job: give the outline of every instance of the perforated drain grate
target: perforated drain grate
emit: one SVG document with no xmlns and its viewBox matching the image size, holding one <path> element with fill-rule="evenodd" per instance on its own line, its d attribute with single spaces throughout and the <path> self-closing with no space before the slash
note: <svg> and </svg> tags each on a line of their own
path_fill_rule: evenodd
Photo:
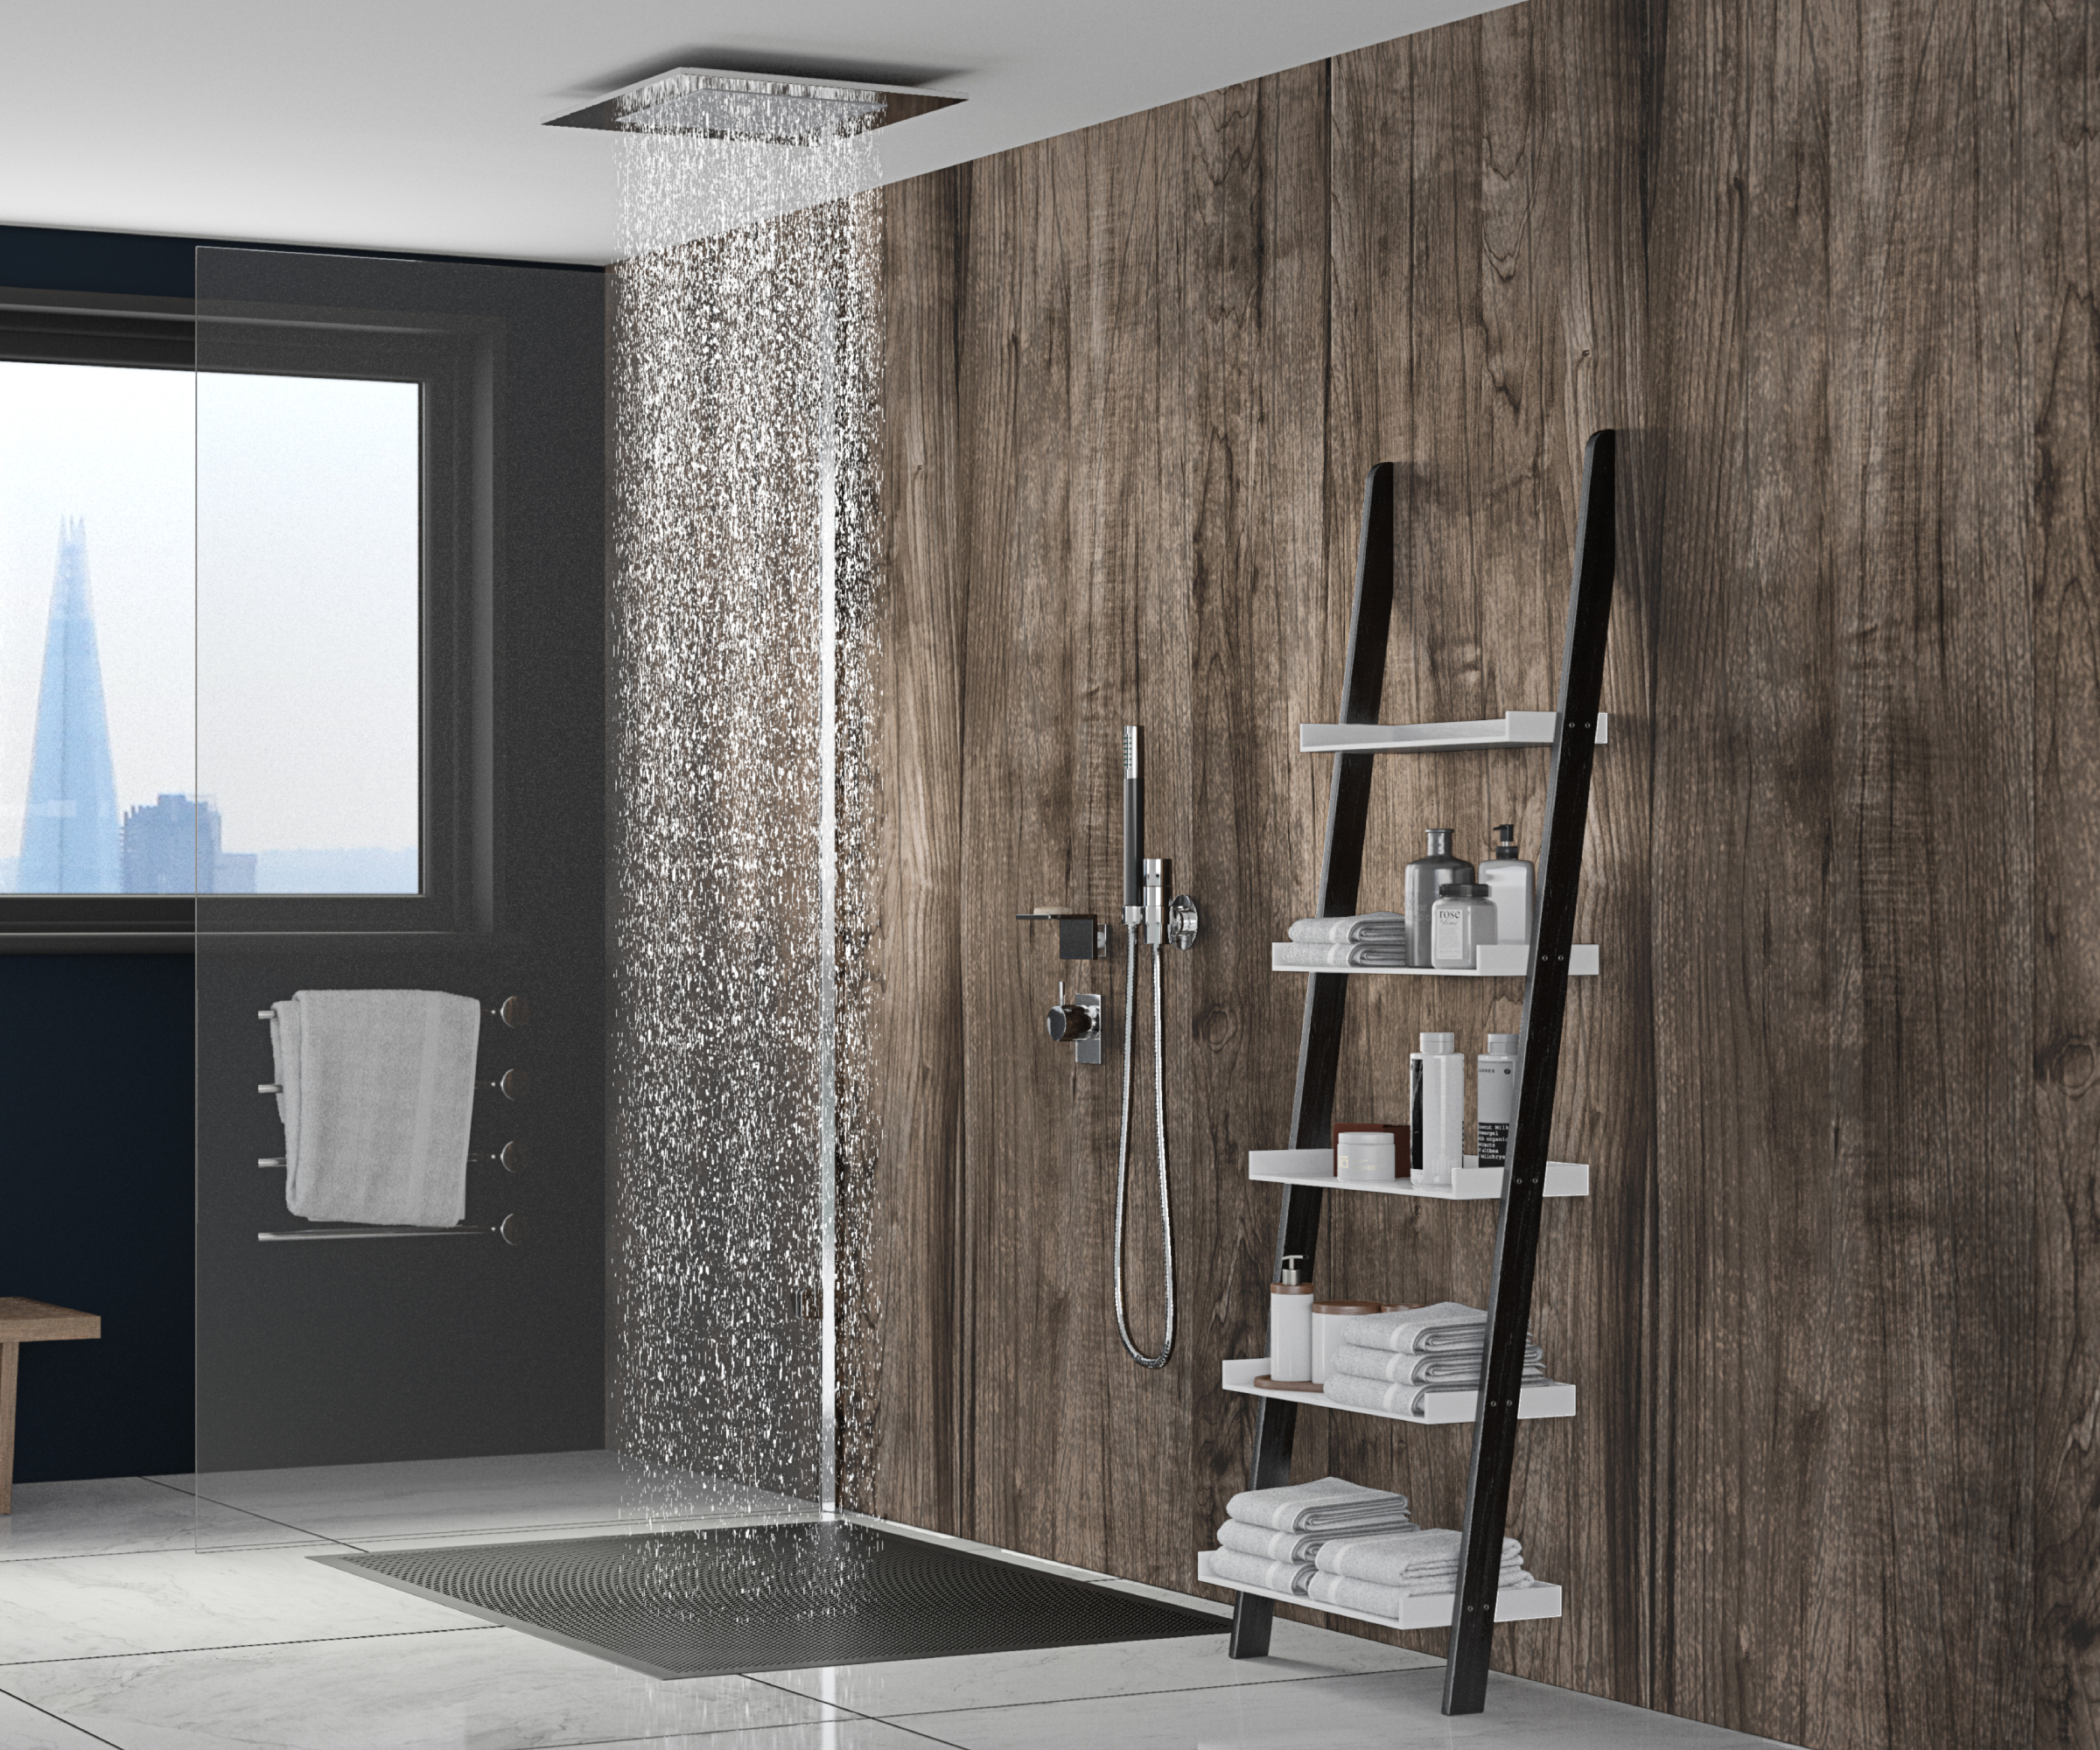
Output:
<svg viewBox="0 0 2100 1750">
<path fill-rule="evenodd" d="M 550 1638 L 659 1677 L 688 1677 L 1225 1633 L 1226 1620 L 1031 1568 L 850 1523 L 806 1522 L 770 1526 L 362 1554 L 316 1559 Z"/>
</svg>

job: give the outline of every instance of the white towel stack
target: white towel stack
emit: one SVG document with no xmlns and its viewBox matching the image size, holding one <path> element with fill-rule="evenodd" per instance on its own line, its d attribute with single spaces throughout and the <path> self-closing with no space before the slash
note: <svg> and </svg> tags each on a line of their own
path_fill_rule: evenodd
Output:
<svg viewBox="0 0 2100 1750">
<path fill-rule="evenodd" d="M 1393 912 L 1364 912 L 1348 918 L 1301 918 L 1291 927 L 1291 940 L 1278 948 L 1274 963 L 1282 970 L 1320 972 L 1353 967 L 1405 966 L 1407 962 L 1407 923 Z"/>
<path fill-rule="evenodd" d="M 1334 1604 L 1349 1610 L 1398 1619 L 1407 1598 L 1453 1593 L 1458 1590 L 1461 1536 L 1456 1530 L 1423 1530 L 1405 1539 L 1349 1536 L 1329 1538 L 1318 1550 L 1313 1573 L 1303 1591 L 1312 1601 Z M 1535 1578 L 1523 1569 L 1522 1546 L 1516 1539 L 1503 1539 L 1497 1588 L 1507 1591 L 1536 1585 Z"/>
<path fill-rule="evenodd" d="M 286 1202 L 290 1214 L 319 1222 L 435 1227 L 456 1226 L 464 1219 L 466 1167 L 480 1020 L 480 1004 L 466 997 L 419 990 L 307 990 L 273 1004 L 270 1032 L 286 1139 Z"/>
<path fill-rule="evenodd" d="M 1345 1342 L 1334 1354 L 1325 1390 L 1327 1401 L 1348 1407 L 1419 1417 L 1434 1392 L 1478 1391 L 1485 1367 L 1488 1325 L 1485 1311 L 1448 1302 L 1393 1312 L 1362 1316 L 1347 1320 Z M 1529 1382 L 1546 1379 L 1540 1345 L 1528 1340 L 1522 1380 Z"/>
<path fill-rule="evenodd" d="M 1316 1578 L 1316 1557 L 1330 1540 L 1341 1536 L 1362 1545 L 1417 1533 L 1406 1496 L 1362 1487 L 1335 1477 L 1306 1483 L 1241 1493 L 1228 1502 L 1228 1519 L 1218 1533 L 1220 1547 L 1211 1559 L 1212 1574 L 1223 1584 L 1237 1583 L 1304 1596 Z"/>
</svg>

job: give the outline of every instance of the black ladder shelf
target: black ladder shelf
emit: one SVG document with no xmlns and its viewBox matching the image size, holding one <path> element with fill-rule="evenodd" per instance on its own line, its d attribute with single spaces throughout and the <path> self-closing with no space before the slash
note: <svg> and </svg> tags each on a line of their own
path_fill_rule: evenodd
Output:
<svg viewBox="0 0 2100 1750">
<path fill-rule="evenodd" d="M 1586 444 L 1539 871 L 1538 916 L 1521 1020 L 1518 1105 L 1499 1199 L 1486 1374 L 1476 1409 L 1464 1517 L 1460 1588 L 1455 1596 L 1442 1705 L 1446 1715 L 1479 1713 L 1484 1706 L 1555 1094 L 1615 563 L 1614 431 L 1598 431 Z M 1379 463 L 1367 478 L 1340 722 L 1377 724 L 1390 633 L 1396 542 L 1395 465 Z M 1348 973 L 1308 973 L 1290 1146 L 1302 1150 L 1328 1146 Z M 1334 755 L 1317 915 L 1334 918 L 1356 913 L 1374 752 L 1341 751 Z M 1259 1398 L 1249 1488 L 1287 1484 L 1298 1404 L 1284 1397 Z M 1280 1280 L 1283 1256 L 1297 1254 L 1312 1268 L 1323 1201 L 1320 1184 L 1284 1186 L 1271 1281 Z M 1242 1592 L 1236 1596 L 1229 1651 L 1236 1659 L 1268 1654 L 1276 1600 Z"/>
</svg>

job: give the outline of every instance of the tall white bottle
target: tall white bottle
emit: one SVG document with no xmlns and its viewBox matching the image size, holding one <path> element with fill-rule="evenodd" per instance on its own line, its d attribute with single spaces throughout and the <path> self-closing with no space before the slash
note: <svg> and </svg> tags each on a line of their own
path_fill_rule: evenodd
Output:
<svg viewBox="0 0 2100 1750">
<path fill-rule="evenodd" d="M 1419 1073 L 1411 1120 L 1418 1143 L 1417 1176 L 1428 1186 L 1451 1186 L 1461 1166 L 1466 1099 L 1465 1057 L 1456 1051 L 1455 1034 L 1449 1032 L 1425 1032 L 1420 1035 Z"/>
<path fill-rule="evenodd" d="M 1513 823 L 1496 826 L 1495 856 L 1478 865 L 1477 882 L 1488 888 L 1488 898 L 1496 912 L 1496 941 L 1502 944 L 1531 942 L 1536 904 L 1534 864 L 1518 858 Z"/>
<path fill-rule="evenodd" d="M 1478 1057 L 1475 1115 L 1476 1153 L 1480 1168 L 1501 1168 L 1508 1164 L 1508 1139 L 1516 1106 L 1517 1034 L 1491 1033 L 1488 1037 L 1488 1051 Z"/>
<path fill-rule="evenodd" d="M 1298 1268 L 1299 1254 L 1285 1256 L 1279 1280 L 1270 1285 L 1270 1378 L 1281 1382 L 1311 1382 L 1312 1377 L 1312 1326 L 1313 1288 L 1303 1281 Z"/>
</svg>

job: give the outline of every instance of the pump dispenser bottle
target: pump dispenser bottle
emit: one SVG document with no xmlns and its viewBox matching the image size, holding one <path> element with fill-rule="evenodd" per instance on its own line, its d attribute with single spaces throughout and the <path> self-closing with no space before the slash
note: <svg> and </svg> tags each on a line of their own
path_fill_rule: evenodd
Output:
<svg viewBox="0 0 2100 1750">
<path fill-rule="evenodd" d="M 1270 1362 L 1270 1378 L 1281 1382 L 1311 1382 L 1312 1376 L 1312 1285 L 1302 1280 L 1298 1266 L 1301 1255 L 1286 1255 L 1278 1281 L 1271 1284 Z"/>
<path fill-rule="evenodd" d="M 1432 912 L 1441 887 L 1446 884 L 1470 883 L 1474 879 L 1474 865 L 1452 853 L 1452 830 L 1449 828 L 1427 829 L 1427 854 L 1405 866 L 1404 892 L 1409 962 L 1411 967 L 1432 966 Z"/>
<path fill-rule="evenodd" d="M 1531 940 L 1536 900 L 1534 864 L 1518 858 L 1514 824 L 1497 825 L 1494 857 L 1480 864 L 1477 880 L 1485 886 L 1497 915 L 1496 942 L 1502 943 L 1529 943 Z"/>
</svg>

